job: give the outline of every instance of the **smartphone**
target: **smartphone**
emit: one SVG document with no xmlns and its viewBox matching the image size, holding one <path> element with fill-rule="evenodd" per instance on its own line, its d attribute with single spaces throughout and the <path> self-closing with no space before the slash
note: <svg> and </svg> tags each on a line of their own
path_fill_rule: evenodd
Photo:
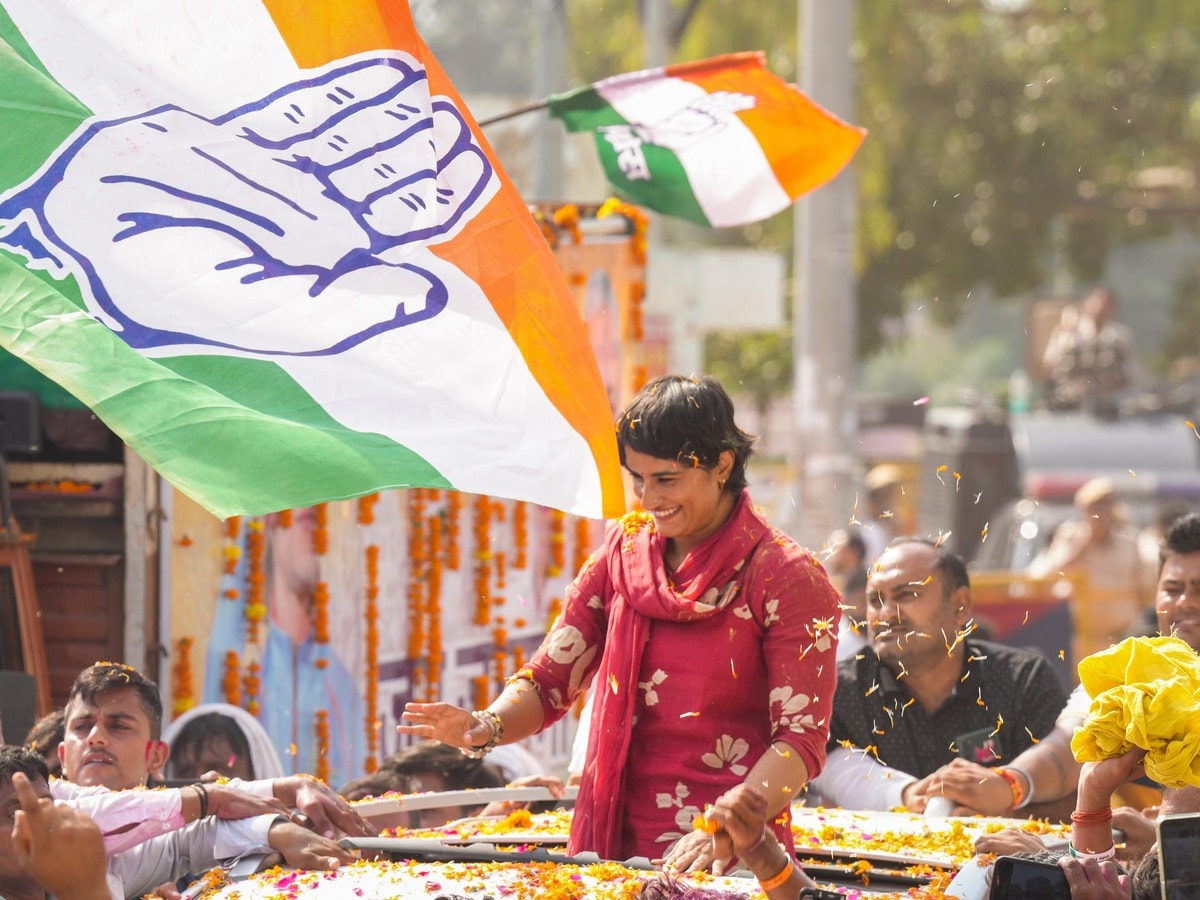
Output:
<svg viewBox="0 0 1200 900">
<path fill-rule="evenodd" d="M 813 887 L 807 887 L 802 889 L 799 895 L 799 900 L 806 900 L 806 898 L 811 898 L 811 900 L 845 900 L 845 895 L 834 891 L 830 891 Z"/>
<path fill-rule="evenodd" d="M 1057 864 L 1037 862 L 1017 857 L 1003 856 L 996 859 L 992 872 L 990 897 L 994 900 L 1070 900 L 1070 887 L 1065 873 Z"/>
<path fill-rule="evenodd" d="M 1200 814 L 1181 814 L 1162 817 L 1157 822 L 1161 893 L 1163 900 L 1182 900 L 1186 898 L 1200 898 Z"/>
</svg>

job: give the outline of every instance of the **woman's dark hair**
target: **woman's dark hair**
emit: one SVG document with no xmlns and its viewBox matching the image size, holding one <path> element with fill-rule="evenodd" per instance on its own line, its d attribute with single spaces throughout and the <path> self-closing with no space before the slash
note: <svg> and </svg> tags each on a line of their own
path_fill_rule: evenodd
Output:
<svg viewBox="0 0 1200 900">
<path fill-rule="evenodd" d="M 734 464 L 724 489 L 736 494 L 746 488 L 745 466 L 751 455 L 755 438 L 742 431 L 735 423 L 733 403 L 718 381 L 710 376 L 692 378 L 676 375 L 668 375 L 652 380 L 633 398 L 617 420 L 617 437 L 621 463 L 625 465 L 627 449 L 660 459 L 677 460 L 710 470 L 716 466 L 723 451 L 732 451 Z"/>
<path fill-rule="evenodd" d="M 180 730 L 173 741 L 170 750 L 170 765 L 172 771 L 183 759 L 195 760 L 212 741 L 223 738 L 227 741 L 234 755 L 239 759 L 245 759 L 249 766 L 251 779 L 256 777 L 248 741 L 244 732 L 232 717 L 216 712 L 198 716 L 186 723 Z"/>
</svg>

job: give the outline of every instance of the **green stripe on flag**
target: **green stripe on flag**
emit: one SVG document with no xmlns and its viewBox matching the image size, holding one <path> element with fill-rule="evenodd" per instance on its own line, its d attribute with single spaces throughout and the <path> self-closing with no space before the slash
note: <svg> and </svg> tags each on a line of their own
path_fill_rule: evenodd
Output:
<svg viewBox="0 0 1200 900">
<path fill-rule="evenodd" d="M 589 130 L 608 125 L 625 124 L 625 120 L 592 86 L 565 93 L 551 96 L 548 101 L 549 110 L 551 115 L 562 120 L 568 130 L 574 132 Z"/>
<path fill-rule="evenodd" d="M 426 460 L 383 435 L 357 432 L 338 424 L 274 363 L 222 356 L 178 357 L 155 360 L 140 355 L 99 322 L 77 309 L 67 297 L 6 256 L 0 256 L 0 345 L 44 371 L 50 371 L 163 476 L 221 518 L 236 513 L 256 514 L 360 495 L 384 488 L 416 485 L 449 488 L 453 486 Z"/>
</svg>

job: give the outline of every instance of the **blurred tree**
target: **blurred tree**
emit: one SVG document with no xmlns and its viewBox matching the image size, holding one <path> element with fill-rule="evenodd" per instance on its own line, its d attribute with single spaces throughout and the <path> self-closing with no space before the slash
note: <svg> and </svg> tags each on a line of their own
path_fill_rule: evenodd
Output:
<svg viewBox="0 0 1200 900">
<path fill-rule="evenodd" d="M 862 0 L 857 4 L 858 122 L 871 132 L 854 164 L 860 190 L 857 256 L 860 350 L 870 353 L 885 343 L 883 324 L 899 317 L 908 298 L 936 299 L 936 313 L 944 323 L 956 320 L 971 292 L 987 285 L 1001 299 L 1049 289 L 1055 239 L 1076 280 L 1099 278 L 1112 248 L 1199 219 L 1194 185 L 1200 165 L 1200 4 L 1144 0 Z M 412 0 L 420 24 L 451 75 L 496 87 L 529 81 L 529 50 L 535 25 L 528 0 Z M 764 49 L 773 72 L 795 81 L 797 2 L 748 3 L 743 0 L 667 0 L 672 59 L 693 59 L 739 50 Z M 642 67 L 641 0 L 557 0 L 567 18 L 572 86 Z M 687 225 L 659 220 L 675 239 L 790 248 L 792 216 L 785 213 L 757 225 L 699 235 Z"/>
<path fill-rule="evenodd" d="M 715 376 L 732 395 L 749 399 L 757 412 L 759 438 L 765 438 L 769 408 L 774 400 L 790 391 L 792 382 L 791 347 L 790 331 L 782 331 L 711 333 L 705 339 L 705 365 L 707 373 Z"/>
</svg>

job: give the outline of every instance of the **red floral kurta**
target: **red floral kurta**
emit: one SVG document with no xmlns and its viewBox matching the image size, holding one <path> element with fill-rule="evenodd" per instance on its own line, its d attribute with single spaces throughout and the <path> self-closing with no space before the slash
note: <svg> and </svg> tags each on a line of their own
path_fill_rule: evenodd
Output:
<svg viewBox="0 0 1200 900">
<path fill-rule="evenodd" d="M 787 536 L 769 527 L 743 494 L 729 520 L 713 535 L 693 548 L 677 572 L 668 574 L 663 559 L 665 544 L 645 514 L 630 514 L 610 526 L 603 549 L 590 559 L 567 592 L 564 612 L 523 674 L 538 684 L 547 726 L 561 717 L 600 670 L 588 756 L 572 833 L 570 851 L 592 850 L 611 858 L 660 857 L 673 841 L 692 829 L 692 819 L 717 797 L 739 783 L 774 741 L 788 743 L 805 763 L 811 779 L 822 769 L 836 679 L 835 644 L 838 598 L 819 563 Z M 776 823 L 777 834 L 791 847 L 787 823 Z M 636 686 L 622 684 L 623 671 L 636 672 Z"/>
</svg>

